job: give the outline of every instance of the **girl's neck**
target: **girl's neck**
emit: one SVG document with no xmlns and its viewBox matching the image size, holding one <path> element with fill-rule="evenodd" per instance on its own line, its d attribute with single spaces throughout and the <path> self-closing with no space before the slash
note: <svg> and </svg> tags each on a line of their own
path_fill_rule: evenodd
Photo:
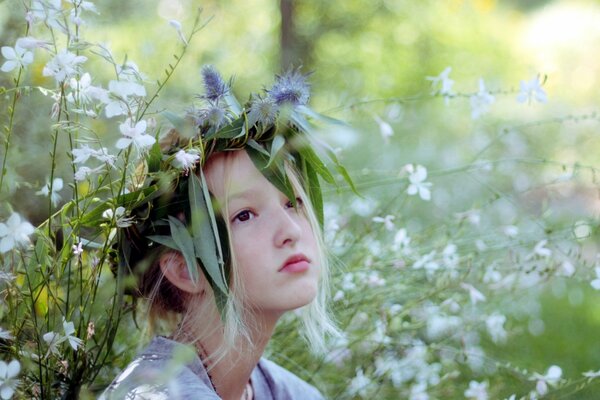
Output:
<svg viewBox="0 0 600 400">
<path fill-rule="evenodd" d="M 250 380 L 252 372 L 258 363 L 273 333 L 277 319 L 268 318 L 263 321 L 256 321 L 255 327 L 250 331 L 251 345 L 244 338 L 240 344 L 231 349 L 222 357 L 212 360 L 207 355 L 214 354 L 215 350 L 219 348 L 223 340 L 222 334 L 216 333 L 197 344 L 198 351 L 211 380 L 214 388 L 219 396 L 224 400 L 239 400 L 245 393 L 247 385 Z"/>
</svg>

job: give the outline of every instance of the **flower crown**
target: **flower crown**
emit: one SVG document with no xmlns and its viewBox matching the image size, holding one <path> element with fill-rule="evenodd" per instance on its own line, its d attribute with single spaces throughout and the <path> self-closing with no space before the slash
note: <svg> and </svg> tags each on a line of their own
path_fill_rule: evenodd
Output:
<svg viewBox="0 0 600 400">
<path fill-rule="evenodd" d="M 228 293 L 227 247 L 223 221 L 216 215 L 201 167 L 212 153 L 245 149 L 256 167 L 272 184 L 294 202 L 296 197 L 285 171 L 284 163 L 294 163 L 315 211 L 319 224 L 323 225 L 323 204 L 319 177 L 329 184 L 336 184 L 334 170 L 356 191 L 349 175 L 336 157 L 335 152 L 314 135 L 314 122 L 341 123 L 312 111 L 307 105 L 310 95 L 307 76 L 294 69 L 277 76 L 274 85 L 262 94 L 254 94 L 243 108 L 231 92 L 232 79 L 226 82 L 212 66 L 205 66 L 202 70 L 204 94 L 196 96 L 202 104 L 188 109 L 185 118 L 169 112 L 162 113 L 175 127 L 148 151 L 136 180 L 137 184 L 129 193 L 122 195 L 109 205 L 99 208 L 97 212 L 106 212 L 110 207 L 123 213 L 117 234 L 117 273 L 136 273 L 135 267 L 157 243 L 181 252 L 185 260 L 192 280 L 198 281 L 198 263 L 211 286 L 222 316 Z"/>
</svg>

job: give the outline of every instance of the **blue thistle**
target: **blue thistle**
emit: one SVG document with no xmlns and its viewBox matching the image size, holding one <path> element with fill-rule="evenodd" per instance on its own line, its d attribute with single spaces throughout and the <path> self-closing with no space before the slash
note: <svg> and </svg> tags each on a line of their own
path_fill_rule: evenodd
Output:
<svg viewBox="0 0 600 400">
<path fill-rule="evenodd" d="M 216 130 L 228 122 L 227 113 L 227 109 L 217 103 L 210 103 L 206 108 L 198 109 L 194 107 L 187 110 L 187 115 L 191 117 L 196 125 L 201 128 L 208 128 L 212 127 Z"/>
<path fill-rule="evenodd" d="M 308 75 L 304 75 L 299 72 L 299 70 L 291 71 L 291 70 L 280 76 L 276 76 L 276 81 L 270 90 L 267 90 L 268 96 L 278 105 L 289 103 L 293 105 L 306 105 L 310 97 L 310 86 L 307 81 Z"/>
<path fill-rule="evenodd" d="M 278 108 L 279 108 L 273 99 L 269 97 L 262 98 L 258 96 L 253 96 L 248 115 L 248 122 L 250 126 L 254 125 L 256 122 L 260 122 L 264 127 L 269 126 L 273 124 L 277 116 Z"/>
<path fill-rule="evenodd" d="M 230 83 L 226 83 L 216 69 L 211 65 L 207 65 L 202 68 L 201 72 L 204 86 L 205 90 L 205 94 L 199 97 L 212 101 L 216 101 L 227 94 L 230 88 Z"/>
</svg>

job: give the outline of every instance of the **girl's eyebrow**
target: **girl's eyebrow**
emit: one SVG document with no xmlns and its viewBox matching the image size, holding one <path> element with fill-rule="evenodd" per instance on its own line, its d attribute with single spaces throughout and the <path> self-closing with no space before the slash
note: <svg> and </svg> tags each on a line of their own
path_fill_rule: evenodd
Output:
<svg viewBox="0 0 600 400">
<path fill-rule="evenodd" d="M 228 196 L 227 201 L 231 202 L 235 200 L 248 200 L 248 199 L 256 196 L 259 192 L 257 189 L 253 188 L 249 188 L 249 189 L 243 191 L 235 192 L 232 194 Z"/>
</svg>

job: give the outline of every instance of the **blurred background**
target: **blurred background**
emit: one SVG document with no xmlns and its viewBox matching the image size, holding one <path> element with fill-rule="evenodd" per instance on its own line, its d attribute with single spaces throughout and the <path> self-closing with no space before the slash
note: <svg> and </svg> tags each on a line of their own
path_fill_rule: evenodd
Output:
<svg viewBox="0 0 600 400">
<path fill-rule="evenodd" d="M 471 251 L 487 264 L 512 262 L 506 255 L 511 246 L 532 247 L 544 237 L 566 257 L 575 245 L 581 250 L 572 262 L 577 272 L 568 277 L 536 280 L 535 285 L 508 298 L 494 298 L 495 304 L 509 315 L 510 340 L 503 344 L 482 341 L 489 359 L 543 373 L 552 363 L 562 366 L 563 377 L 579 379 L 582 372 L 600 369 L 600 293 L 591 287 L 598 250 L 600 202 L 597 177 L 600 143 L 598 114 L 600 63 L 600 2 L 587 0 L 347 0 L 343 1 L 245 0 L 196 1 L 186 0 L 104 0 L 97 5 L 99 13 L 88 18 L 93 28 L 81 27 L 88 41 L 106 43 L 118 61 L 133 60 L 148 78 L 147 87 L 151 89 L 181 44 L 169 20 L 176 20 L 189 30 L 197 8 L 202 8 L 201 18 L 206 21 L 155 108 L 182 113 L 201 89 L 200 67 L 212 63 L 225 77 L 234 76 L 233 90 L 240 101 L 273 83 L 273 75 L 292 67 L 311 73 L 313 109 L 348 122 L 350 127 L 328 127 L 321 134 L 339 153 L 364 195 L 359 205 L 347 191 L 327 191 L 329 215 L 348 224 L 358 237 L 377 233 L 372 217 L 394 214 L 396 227 L 407 227 L 424 250 L 454 241 L 467 253 L 477 247 L 479 239 L 488 244 L 486 252 Z M 32 91 L 15 124 L 15 137 L 10 150 L 7 177 L 11 189 L 2 198 L 35 224 L 47 218 L 44 198 L 31 194 L 48 180 L 49 150 L 49 119 L 52 100 Z M 26 28 L 21 2 L 0 1 L 0 44 L 8 44 L 23 36 Z M 426 165 L 433 198 L 428 202 L 406 196 L 405 164 Z M 508 369 L 497 372 L 498 398 L 532 385 Z M 517 103 L 521 81 L 530 81 L 538 76 L 549 101 Z M 480 78 L 496 100 L 481 118 L 473 118 L 469 96 L 479 91 Z M 374 248 L 370 257 L 347 248 L 335 253 L 348 270 L 357 259 L 384 266 L 392 262 L 377 256 L 385 251 Z M 432 82 L 425 77 L 437 76 L 450 65 L 453 95 L 447 99 L 432 93 Z M 48 59 L 40 55 L 26 73 L 33 85 L 52 85 L 41 72 Z M 115 74 L 98 60 L 85 64 L 97 84 L 104 84 Z M 113 143 L 118 135 L 117 123 L 89 122 L 105 143 Z M 599 387 L 593 384 L 580 391 L 570 387 L 555 398 L 593 398 Z M 480 216 L 475 229 L 466 233 L 458 220 L 471 211 Z M 68 182 L 72 174 L 65 151 L 59 154 L 59 174 Z M 523 233 L 523 240 L 514 240 L 501 229 L 511 226 Z M 1 74 L 0 86 L 11 87 L 11 75 Z M 446 398 L 460 397 L 458 393 L 445 392 Z M 404 279 L 402 270 L 395 272 L 397 281 Z M 5 96 L 0 106 L 8 107 L 9 96 Z M 340 312 L 349 305 L 339 303 Z"/>
</svg>

